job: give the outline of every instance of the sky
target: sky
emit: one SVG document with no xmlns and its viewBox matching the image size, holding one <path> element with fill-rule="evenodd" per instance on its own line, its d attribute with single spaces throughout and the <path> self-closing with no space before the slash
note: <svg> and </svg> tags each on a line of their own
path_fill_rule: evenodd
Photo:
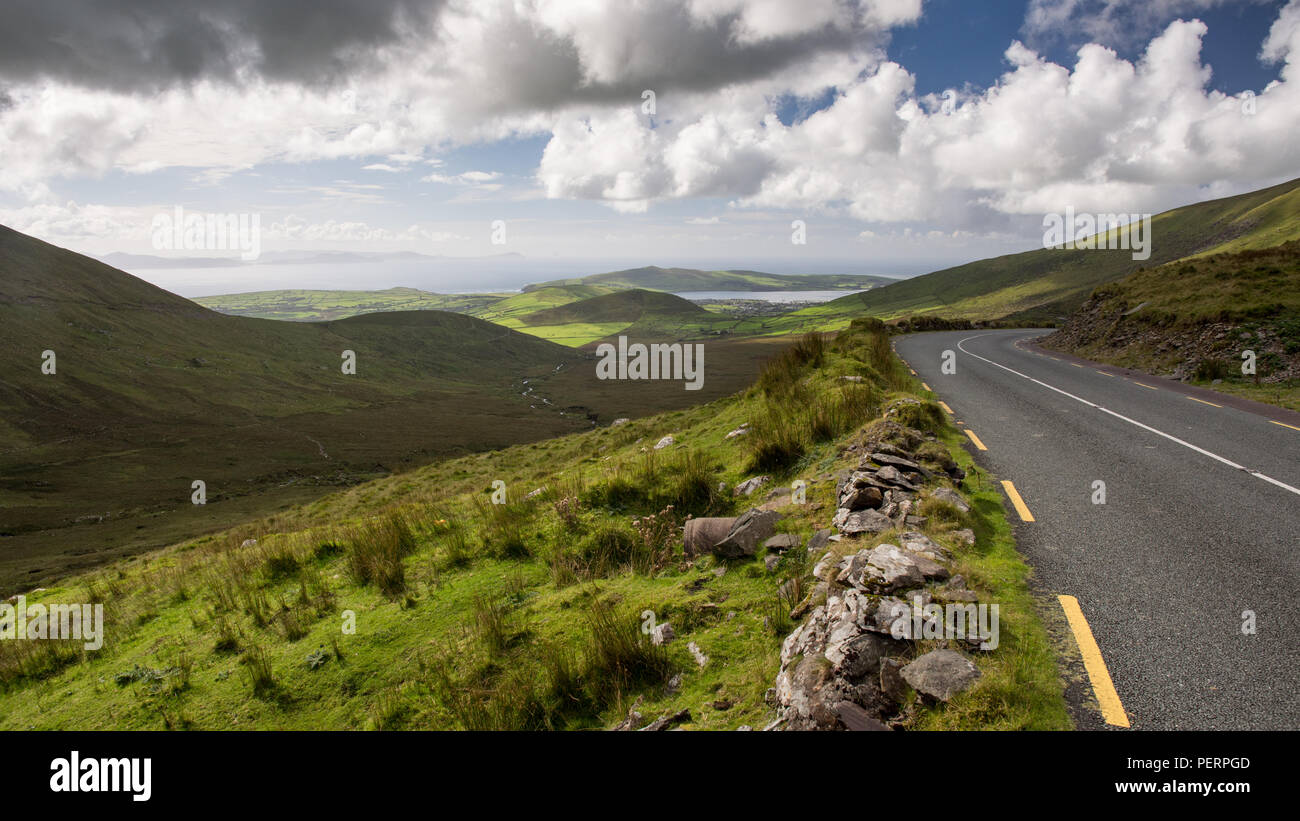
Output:
<svg viewBox="0 0 1300 821">
<path fill-rule="evenodd" d="M 546 278 L 643 265 L 911 275 L 992 255 L 1041 247 L 1045 213 L 1150 213 L 1300 177 L 1300 0 L 630 0 L 610 4 L 579 0 L 206 0 L 7 0 L 0 11 L 0 223 L 83 253 L 238 256 L 234 249 L 167 249 L 155 229 L 160 214 L 257 215 L 260 250 L 409 251 L 459 259 L 514 254 Z M 220 280 L 226 291 L 312 285 L 312 273 L 251 265 Z M 146 270 L 132 272 L 183 292 L 190 281 Z"/>
</svg>

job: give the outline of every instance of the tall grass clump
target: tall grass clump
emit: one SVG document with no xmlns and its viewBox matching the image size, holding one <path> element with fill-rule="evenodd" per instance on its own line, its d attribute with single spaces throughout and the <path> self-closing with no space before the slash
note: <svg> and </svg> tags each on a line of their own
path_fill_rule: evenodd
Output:
<svg viewBox="0 0 1300 821">
<path fill-rule="evenodd" d="M 588 695 L 598 708 L 621 707 L 625 698 L 634 687 L 665 681 L 672 674 L 672 664 L 665 647 L 655 645 L 641 632 L 640 622 L 635 613 L 620 611 L 610 604 L 595 601 L 587 614 L 588 638 L 584 651 L 585 661 L 584 682 Z"/>
<path fill-rule="evenodd" d="M 374 584 L 385 596 L 394 597 L 406 592 L 406 585 L 403 558 L 413 553 L 416 547 L 415 537 L 405 516 L 395 510 L 378 519 L 369 520 L 351 529 L 347 535 L 347 563 L 349 574 L 357 585 Z"/>
<path fill-rule="evenodd" d="M 482 524 L 481 538 L 487 552 L 497 558 L 525 559 L 531 555 L 527 539 L 526 526 L 533 521 L 535 506 L 531 499 L 514 502 L 493 503 L 480 497 L 474 500 L 475 509 Z"/>
</svg>

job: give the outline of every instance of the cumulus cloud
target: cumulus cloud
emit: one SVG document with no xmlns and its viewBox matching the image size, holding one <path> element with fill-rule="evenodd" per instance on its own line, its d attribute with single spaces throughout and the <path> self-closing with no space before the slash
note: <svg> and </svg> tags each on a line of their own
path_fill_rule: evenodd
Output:
<svg viewBox="0 0 1300 821">
<path fill-rule="evenodd" d="M 371 67 L 385 46 L 410 40 L 436 20 L 441 0 L 208 0 L 200 5 L 159 0 L 9 0 L 0 7 L 0 77 L 17 82 L 51 79 L 80 86 L 125 91 L 152 91 L 207 79 L 241 83 L 260 79 L 311 85 L 333 83 L 358 70 Z"/>
<path fill-rule="evenodd" d="M 0 110 L 0 151 L 12 162 L 1 186 L 122 169 L 146 171 L 179 166 L 236 170 L 269 162 L 421 155 L 433 147 L 550 133 L 556 117 L 576 106 L 639 106 L 646 88 L 658 94 L 661 118 L 671 119 L 697 99 L 732 89 L 805 93 L 878 62 L 888 27 L 917 19 L 921 0 L 819 0 L 814 13 L 789 0 L 675 0 L 671 2 L 592 4 L 555 0 L 495 0 L 444 4 L 414 0 L 331 0 L 299 4 L 214 0 L 200 9 L 152 0 L 117 0 L 113 2 L 20 0 L 0 12 L 0 77 L 8 102 Z"/>
<path fill-rule="evenodd" d="M 671 197 L 732 196 L 741 205 L 839 212 L 868 221 L 953 220 L 954 226 L 999 214 L 1028 214 L 1074 208 L 1145 210 L 1197 198 L 1201 186 L 1262 184 L 1294 173 L 1300 163 L 1293 135 L 1300 123 L 1300 96 L 1288 61 L 1283 78 L 1251 99 L 1206 90 L 1210 70 L 1199 59 L 1205 23 L 1177 20 L 1152 40 L 1134 63 L 1095 43 L 1080 48 L 1073 68 L 1054 64 L 1017 41 L 1005 53 L 1011 69 L 987 92 L 962 94 L 947 111 L 938 98 L 915 96 L 912 74 L 893 62 L 839 85 L 831 104 L 800 122 L 784 125 L 767 109 L 754 111 L 751 98 L 714 98 L 712 104 L 668 124 L 653 124 L 627 111 L 591 111 L 558 123 L 542 159 L 539 176 L 550 196 L 602 199 L 623 210 Z M 1293 0 L 1274 26 L 1263 52 L 1287 61 L 1300 59 L 1300 2 Z"/>
<path fill-rule="evenodd" d="M 1189 19 L 1154 28 L 1140 57 L 1128 61 L 1103 44 L 1169 16 L 1208 8 L 1219 0 L 1031 0 L 1024 41 L 1009 44 L 1006 72 L 992 88 L 961 90 L 947 107 L 935 95 L 917 95 L 914 75 L 883 52 L 891 29 L 918 20 L 921 0 L 668 0 L 652 3 L 581 3 L 564 0 L 448 2 L 326 0 L 305 6 L 217 0 L 187 15 L 150 0 L 19 1 L 0 14 L 0 154 L 6 161 L 0 191 L 45 204 L 51 180 L 119 171 L 142 173 L 180 166 L 209 181 L 268 163 L 355 159 L 368 171 L 391 172 L 426 162 L 438 170 L 425 181 L 460 186 L 467 197 L 500 189 L 500 175 L 489 171 L 444 172 L 435 156 L 458 144 L 542 135 L 547 139 L 535 176 L 546 198 L 598 200 L 621 212 L 645 212 L 659 199 L 726 198 L 737 207 L 828 213 L 879 223 L 931 222 L 962 232 L 1004 226 L 1006 217 L 1072 206 L 1094 210 L 1142 210 L 1280 178 L 1300 166 L 1293 136 L 1300 124 L 1300 0 L 1290 0 L 1260 47 L 1260 58 L 1281 64 L 1281 78 L 1250 100 L 1206 89 L 1210 70 L 1199 59 L 1205 24 Z M 1071 66 L 1044 60 L 1032 40 L 1057 25 L 1080 26 L 1093 41 L 1080 47 Z M 370 226 L 343 221 L 284 226 L 281 233 L 369 236 Z M 357 202 L 380 199 L 354 185 L 314 192 Z M 793 100 L 804 114 L 784 123 L 776 111 Z M 654 108 L 642 107 L 646 89 L 654 91 Z"/>
</svg>

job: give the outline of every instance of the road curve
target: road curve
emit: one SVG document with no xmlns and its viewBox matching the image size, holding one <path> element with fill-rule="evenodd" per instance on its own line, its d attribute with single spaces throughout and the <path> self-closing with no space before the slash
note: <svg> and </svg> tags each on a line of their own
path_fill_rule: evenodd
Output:
<svg viewBox="0 0 1300 821">
<path fill-rule="evenodd" d="M 1029 342 L 1047 331 L 1012 330 L 929 333 L 898 337 L 896 350 L 987 450 L 972 448 L 978 464 L 1011 483 L 1034 521 L 1027 521 L 1007 502 L 1020 550 L 1034 568 L 1036 587 L 1044 593 L 1076 597 L 1132 729 L 1300 729 L 1300 459 L 1300 429 L 1292 412 L 1242 409 L 1172 385 L 1034 348 Z M 1077 709 L 1079 727 L 1108 726 L 1093 710 Z M 1254 613 L 1255 634 L 1243 633 L 1244 612 Z M 1105 504 L 1096 504 L 1098 481 L 1105 483 Z M 956 373 L 943 372 L 947 350 Z"/>
</svg>

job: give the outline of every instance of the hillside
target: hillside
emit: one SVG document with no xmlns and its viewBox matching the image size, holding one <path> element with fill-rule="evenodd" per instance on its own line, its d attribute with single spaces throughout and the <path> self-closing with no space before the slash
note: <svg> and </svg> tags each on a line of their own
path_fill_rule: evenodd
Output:
<svg viewBox="0 0 1300 821">
<path fill-rule="evenodd" d="M 1203 255 L 1141 271 L 1095 290 L 1087 301 L 1043 344 L 1089 358 L 1214 387 L 1221 390 L 1300 410 L 1300 240 L 1274 248 Z M 1256 379 L 1241 374 L 1242 351 L 1256 353 Z"/>
<path fill-rule="evenodd" d="M 310 290 L 278 290 L 242 293 L 194 298 L 194 302 L 224 314 L 282 320 L 303 321 L 327 321 L 365 313 L 419 310 L 440 310 L 479 315 L 506 298 L 506 294 L 440 294 L 412 288 L 399 287 L 376 291 Z"/>
<path fill-rule="evenodd" d="M 646 267 L 604 273 L 580 278 L 556 280 L 526 287 L 525 291 L 557 286 L 582 285 L 595 285 L 623 289 L 640 289 L 675 292 L 710 291 L 858 290 L 875 287 L 895 281 L 885 277 L 858 275 L 783 275 L 741 270 L 727 270 L 709 271 L 695 269 Z"/>
<path fill-rule="evenodd" d="M 807 322 L 822 328 L 843 327 L 852 317 L 866 314 L 886 319 L 918 314 L 938 314 L 947 317 L 977 320 L 1014 319 L 1026 323 L 1053 322 L 1079 307 L 1095 287 L 1121 279 L 1141 268 L 1149 268 L 1195 254 L 1273 245 L 1300 237 L 1300 179 L 1262 190 L 1173 209 L 1153 217 L 1151 258 L 1144 261 L 1133 260 L 1129 250 L 1042 249 L 977 261 L 887 285 L 862 294 L 850 295 L 791 314 L 787 323 L 794 326 Z"/>
<path fill-rule="evenodd" d="M 614 391 L 597 379 L 582 353 L 465 315 L 436 311 L 370 314 L 324 323 L 280 322 L 219 314 L 88 258 L 0 227 L 0 592 L 208 531 L 389 472 L 450 456 L 588 429 L 596 420 L 661 411 L 723 396 L 752 380 L 761 357 L 753 350 L 718 351 L 703 397 L 641 384 Z M 192 482 L 206 482 L 207 505 L 191 505 Z M 341 372 L 343 351 L 356 352 L 356 374 Z M 41 372 L 46 350 L 54 352 L 55 373 Z M 562 395 L 550 394 L 547 380 L 556 380 Z"/>
<path fill-rule="evenodd" d="M 98 650 L 73 642 L 0 642 L 0 729 L 540 729 L 651 728 L 720 729 L 855 725 L 863 715 L 908 729 L 1069 729 L 1057 659 L 1027 586 L 1028 569 L 1015 551 L 996 480 L 964 477 L 972 465 L 961 435 L 907 373 L 879 323 L 863 323 L 831 342 L 808 337 L 773 361 L 753 388 L 710 404 L 555 439 L 448 461 L 361 485 L 303 506 L 57 583 L 30 595 L 28 604 L 88 599 L 105 606 L 108 635 Z M 781 658 L 788 635 L 823 624 L 834 602 L 850 596 L 879 608 L 886 600 L 836 576 L 842 559 L 891 541 L 930 551 L 961 577 L 922 586 L 937 601 L 998 602 L 1001 627 L 996 649 L 940 639 L 899 640 L 866 633 L 854 621 L 838 639 L 877 648 L 859 664 L 831 665 L 834 650 Z M 918 496 L 893 490 L 877 531 L 827 539 L 846 477 L 881 450 L 913 456 Z M 750 539 L 735 554 L 710 540 L 688 554 L 682 548 L 687 516 L 733 518 L 758 504 L 784 546 Z M 905 684 L 906 665 L 942 646 L 980 674 L 944 704 L 924 699 Z M 784 686 L 819 700 L 847 692 L 811 714 Z M 741 483 L 761 472 L 767 485 L 747 497 Z M 791 482 L 806 476 L 806 504 L 791 498 Z M 817 689 L 816 665 L 841 689 Z M 506 497 L 495 505 L 488 494 L 502 481 Z M 943 577 L 932 559 L 926 576 Z M 888 680 L 881 665 L 904 673 Z"/>
<path fill-rule="evenodd" d="M 608 322 L 624 322 L 629 323 L 655 316 L 673 316 L 706 318 L 712 316 L 707 310 L 674 294 L 633 289 L 593 297 L 542 310 L 527 315 L 522 319 L 525 325 L 555 325 L 579 322 L 603 323 Z"/>
</svg>

